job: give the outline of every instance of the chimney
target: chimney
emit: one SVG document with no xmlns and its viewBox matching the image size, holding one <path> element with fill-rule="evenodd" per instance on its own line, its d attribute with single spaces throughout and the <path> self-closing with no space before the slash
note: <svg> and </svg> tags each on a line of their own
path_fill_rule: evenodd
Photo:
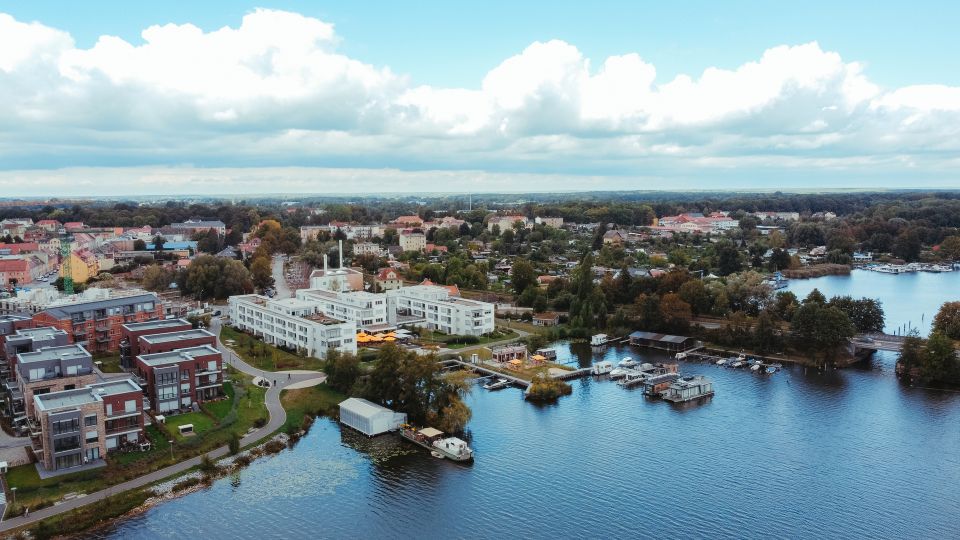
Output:
<svg viewBox="0 0 960 540">
<path fill-rule="evenodd" d="M 338 240 L 339 254 L 339 266 L 342 270 L 343 266 L 343 253 L 342 240 Z"/>
</svg>

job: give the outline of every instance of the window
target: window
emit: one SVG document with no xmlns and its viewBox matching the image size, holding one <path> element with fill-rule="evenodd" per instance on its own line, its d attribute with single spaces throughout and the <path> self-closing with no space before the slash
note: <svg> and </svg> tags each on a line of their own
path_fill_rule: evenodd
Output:
<svg viewBox="0 0 960 540">
<path fill-rule="evenodd" d="M 85 437 L 85 442 L 89 444 L 96 443 L 99 441 L 99 436 L 98 431 L 95 430 L 86 432 Z"/>
<path fill-rule="evenodd" d="M 85 417 L 84 421 L 84 425 L 88 427 L 97 425 L 97 416 L 95 415 L 89 415 Z"/>
<path fill-rule="evenodd" d="M 54 440 L 54 452 L 59 452 L 80 449 L 80 436 L 70 436 Z"/>
<path fill-rule="evenodd" d="M 112 416 L 113 414 L 113 405 L 108 403 L 107 405 L 106 403 L 106 415 L 108 416 Z"/>
<path fill-rule="evenodd" d="M 216 371 L 217 369 L 217 362 L 215 361 L 209 361 L 208 364 L 208 371 Z"/>
<path fill-rule="evenodd" d="M 73 418 L 64 420 L 54 421 L 51 424 L 52 430 L 54 435 L 79 431 L 80 427 L 78 418 Z"/>
<path fill-rule="evenodd" d="M 78 452 L 78 454 L 73 454 L 66 456 L 57 457 L 55 460 L 55 468 L 60 469 L 72 467 L 77 466 L 81 464 L 81 456 Z"/>
<path fill-rule="evenodd" d="M 124 404 L 124 409 L 126 413 L 132 413 L 136 412 L 137 408 L 136 404 L 136 400 L 127 400 Z"/>
</svg>

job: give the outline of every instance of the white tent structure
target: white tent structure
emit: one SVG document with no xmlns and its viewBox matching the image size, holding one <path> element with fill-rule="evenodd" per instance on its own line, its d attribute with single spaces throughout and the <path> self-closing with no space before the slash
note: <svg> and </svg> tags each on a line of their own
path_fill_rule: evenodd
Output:
<svg viewBox="0 0 960 540">
<path fill-rule="evenodd" d="M 407 415 L 403 413 L 398 413 L 364 399 L 350 397 L 339 404 L 340 414 L 340 422 L 370 437 L 391 431 L 395 431 L 407 421 Z"/>
</svg>

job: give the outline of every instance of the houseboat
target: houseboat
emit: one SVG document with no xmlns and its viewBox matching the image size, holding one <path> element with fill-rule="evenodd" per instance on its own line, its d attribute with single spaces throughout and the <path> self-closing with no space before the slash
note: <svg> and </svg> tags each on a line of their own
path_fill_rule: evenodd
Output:
<svg viewBox="0 0 960 540">
<path fill-rule="evenodd" d="M 714 395 L 712 383 L 709 379 L 703 376 L 694 376 L 690 377 L 683 377 L 670 384 L 667 388 L 660 396 L 664 399 L 676 403 L 680 403 Z"/>
<path fill-rule="evenodd" d="M 601 347 L 606 345 L 609 340 L 607 334 L 596 334 L 591 337 L 590 345 L 593 347 Z"/>
<path fill-rule="evenodd" d="M 541 348 L 536 350 L 534 354 L 541 356 L 545 358 L 549 361 L 554 361 L 557 357 L 557 350 L 553 348 Z"/>
<path fill-rule="evenodd" d="M 633 368 L 637 366 L 638 362 L 629 357 L 627 357 L 618 362 L 618 367 L 625 368 Z"/>
<path fill-rule="evenodd" d="M 444 433 L 434 428 L 429 427 L 418 430 L 405 424 L 400 431 L 401 436 L 405 439 L 424 448 L 441 457 L 459 462 L 468 462 L 474 460 L 473 451 L 464 440 L 454 437 L 443 437 Z"/>
<path fill-rule="evenodd" d="M 610 374 L 613 370 L 613 363 L 609 361 L 600 361 L 592 365 L 592 374 L 597 375 L 601 375 Z"/>
</svg>

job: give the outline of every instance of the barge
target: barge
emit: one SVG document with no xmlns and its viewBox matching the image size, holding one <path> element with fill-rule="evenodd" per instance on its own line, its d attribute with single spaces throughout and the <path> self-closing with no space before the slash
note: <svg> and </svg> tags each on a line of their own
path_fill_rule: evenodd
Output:
<svg viewBox="0 0 960 540">
<path fill-rule="evenodd" d="M 708 378 L 699 375 L 690 377 L 682 377 L 671 384 L 661 395 L 664 400 L 676 403 L 680 403 L 714 395 L 712 383 Z"/>
<path fill-rule="evenodd" d="M 400 434 L 403 438 L 428 450 L 435 455 L 458 462 L 470 462 L 474 459 L 473 451 L 464 440 L 454 437 L 444 437 L 444 433 L 432 427 L 417 429 L 408 425 L 403 425 L 400 430 Z"/>
</svg>

